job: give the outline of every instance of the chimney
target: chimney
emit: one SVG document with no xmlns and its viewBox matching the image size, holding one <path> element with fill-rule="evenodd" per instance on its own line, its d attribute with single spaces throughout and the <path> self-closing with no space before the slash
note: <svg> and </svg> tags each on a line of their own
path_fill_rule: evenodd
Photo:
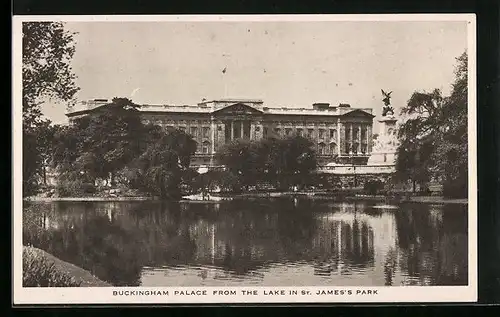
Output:
<svg viewBox="0 0 500 317">
<path fill-rule="evenodd" d="M 328 109 L 330 105 L 329 103 L 313 103 L 313 109 L 316 110 L 328 110 Z"/>
<path fill-rule="evenodd" d="M 346 108 L 350 108 L 350 104 L 341 103 L 340 102 L 339 107 Z"/>
</svg>

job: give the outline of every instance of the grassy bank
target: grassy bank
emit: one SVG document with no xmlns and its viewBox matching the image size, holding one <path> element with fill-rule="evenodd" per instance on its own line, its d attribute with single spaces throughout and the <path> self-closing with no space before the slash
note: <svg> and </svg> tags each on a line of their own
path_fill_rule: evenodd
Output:
<svg viewBox="0 0 500 317">
<path fill-rule="evenodd" d="M 63 261 L 40 249 L 27 246 L 23 246 L 23 287 L 103 287 L 112 285 L 100 280 L 87 271 L 70 263 Z"/>
</svg>

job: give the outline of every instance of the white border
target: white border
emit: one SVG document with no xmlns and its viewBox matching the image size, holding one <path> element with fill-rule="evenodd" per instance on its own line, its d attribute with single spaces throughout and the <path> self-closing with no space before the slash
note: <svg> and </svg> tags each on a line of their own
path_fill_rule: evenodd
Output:
<svg viewBox="0 0 500 317">
<path fill-rule="evenodd" d="M 309 303 L 356 303 L 401 302 L 477 302 L 477 204 L 476 93 L 476 16 L 472 14 L 395 14 L 371 15 L 186 15 L 178 16 L 171 15 L 101 16 L 13 16 L 13 118 L 13 212 L 13 304 L 106 304 L 145 303 L 149 304 L 230 303 L 286 303 L 290 302 Z M 106 22 L 131 21 L 167 22 L 186 21 L 240 22 L 283 21 L 407 21 L 461 21 L 468 22 L 468 101 L 469 197 L 468 229 L 469 245 L 469 285 L 465 286 L 355 287 L 334 286 L 330 287 L 231 287 L 127 288 L 112 287 L 94 288 L 22 288 L 22 138 L 22 84 L 21 80 L 22 50 L 22 21 Z M 169 290 L 170 296 L 114 296 L 112 291 Z M 319 290 L 331 290 L 334 289 L 352 290 L 353 295 L 305 296 L 299 294 L 303 291 L 314 293 Z M 208 296 L 176 296 L 172 294 L 174 290 L 207 290 Z M 287 293 L 291 290 L 297 290 L 299 295 L 264 295 L 265 290 L 283 290 Z M 212 290 L 237 290 L 237 296 L 222 296 L 212 295 Z M 356 295 L 356 290 L 377 290 L 377 295 Z M 244 296 L 239 293 L 244 289 L 258 290 L 259 295 Z"/>
</svg>

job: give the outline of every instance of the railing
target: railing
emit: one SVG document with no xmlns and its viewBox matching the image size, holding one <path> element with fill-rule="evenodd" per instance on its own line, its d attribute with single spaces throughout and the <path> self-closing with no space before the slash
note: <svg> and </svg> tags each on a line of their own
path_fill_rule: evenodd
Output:
<svg viewBox="0 0 500 317">
<path fill-rule="evenodd" d="M 337 165 L 333 166 L 318 166 L 317 173 L 339 174 L 342 175 L 367 174 L 391 174 L 395 172 L 395 169 L 394 165 Z"/>
<path fill-rule="evenodd" d="M 394 165 L 338 165 L 334 166 L 318 166 L 315 173 L 321 173 L 343 175 L 361 175 L 384 174 L 391 174 L 395 172 L 395 168 Z M 201 165 L 192 166 L 192 168 L 198 168 L 202 167 L 208 170 L 224 170 L 225 168 L 223 165 L 217 166 Z"/>
</svg>

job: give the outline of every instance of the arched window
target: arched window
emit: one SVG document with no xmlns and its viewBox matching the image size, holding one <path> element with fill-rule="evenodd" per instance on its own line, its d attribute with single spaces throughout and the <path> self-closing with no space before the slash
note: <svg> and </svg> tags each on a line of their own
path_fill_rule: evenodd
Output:
<svg viewBox="0 0 500 317">
<path fill-rule="evenodd" d="M 201 152 L 201 147 L 200 143 L 199 143 L 195 141 L 194 141 L 196 145 L 196 152 L 199 153 Z"/>
<path fill-rule="evenodd" d="M 208 154 L 210 149 L 210 142 L 206 141 L 205 140 L 202 144 L 202 153 L 204 154 Z"/>
<path fill-rule="evenodd" d="M 332 155 L 336 153 L 337 151 L 337 144 L 335 142 L 331 142 L 329 145 L 329 151 L 331 155 L 332 153 Z"/>
<path fill-rule="evenodd" d="M 330 129 L 330 138 L 334 140 L 338 139 L 337 138 L 337 130 L 335 129 Z"/>
<path fill-rule="evenodd" d="M 392 135 L 394 131 L 392 130 L 394 129 L 390 128 L 388 130 L 388 135 Z"/>
<path fill-rule="evenodd" d="M 323 143 L 319 143 L 318 146 L 318 152 L 320 155 L 324 155 L 328 154 L 326 152 L 326 145 Z"/>
</svg>

